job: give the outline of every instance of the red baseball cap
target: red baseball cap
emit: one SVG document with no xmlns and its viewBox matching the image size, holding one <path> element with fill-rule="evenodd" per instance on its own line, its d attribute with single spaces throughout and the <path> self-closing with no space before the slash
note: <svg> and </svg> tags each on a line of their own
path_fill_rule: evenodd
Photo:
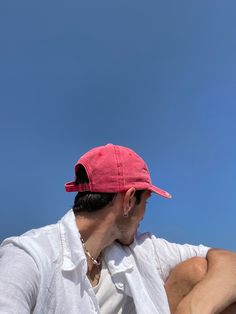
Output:
<svg viewBox="0 0 236 314">
<path fill-rule="evenodd" d="M 75 183 L 76 180 L 65 184 L 65 188 L 67 192 L 84 192 L 84 191 L 113 193 L 124 192 L 133 187 L 137 190 L 148 190 L 167 198 L 171 198 L 171 195 L 167 192 L 152 184 L 148 169 L 143 159 L 132 150 L 126 147 L 110 144 L 107 145 L 93 148 L 82 156 L 75 165 L 75 174 L 79 166 L 82 165 L 86 172 L 90 183 Z"/>
</svg>

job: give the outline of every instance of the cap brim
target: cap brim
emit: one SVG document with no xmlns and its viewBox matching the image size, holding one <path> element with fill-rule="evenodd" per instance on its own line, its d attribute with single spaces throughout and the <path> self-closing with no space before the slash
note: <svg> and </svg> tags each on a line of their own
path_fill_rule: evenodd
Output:
<svg viewBox="0 0 236 314">
<path fill-rule="evenodd" d="M 65 188 L 66 192 L 74 192 L 89 191 L 91 190 L 89 184 L 84 184 L 76 185 L 74 181 L 73 181 L 65 184 Z M 172 198 L 171 194 L 168 192 L 153 185 L 150 185 L 148 188 L 150 191 L 162 196 L 162 197 L 169 198 L 169 199 Z"/>
<path fill-rule="evenodd" d="M 149 189 L 151 191 L 166 198 L 172 198 L 171 194 L 164 190 L 160 189 L 160 188 L 153 185 L 151 185 Z"/>
</svg>

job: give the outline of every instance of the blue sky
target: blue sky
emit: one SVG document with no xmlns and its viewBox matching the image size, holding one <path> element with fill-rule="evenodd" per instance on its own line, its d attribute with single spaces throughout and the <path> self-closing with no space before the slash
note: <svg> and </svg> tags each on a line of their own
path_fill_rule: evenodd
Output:
<svg viewBox="0 0 236 314">
<path fill-rule="evenodd" d="M 235 232 L 236 210 L 235 190 L 236 180 L 236 148 L 235 144 L 236 122 L 236 35 L 236 1 L 142 1 L 136 0 L 102 1 L 12 1 L 0 2 L 0 130 L 1 147 L 0 162 L 1 171 L 0 194 L 1 205 L 0 240 L 8 236 L 21 234 L 27 230 L 56 222 L 72 205 L 74 194 L 64 192 L 64 183 L 73 179 L 73 167 L 78 158 L 90 148 L 111 142 L 132 148 L 145 159 L 151 172 L 153 182 L 173 194 L 172 201 L 153 196 L 149 202 L 146 216 L 140 229 L 144 231 L 150 231 L 173 242 L 202 244 L 236 250 Z"/>
</svg>

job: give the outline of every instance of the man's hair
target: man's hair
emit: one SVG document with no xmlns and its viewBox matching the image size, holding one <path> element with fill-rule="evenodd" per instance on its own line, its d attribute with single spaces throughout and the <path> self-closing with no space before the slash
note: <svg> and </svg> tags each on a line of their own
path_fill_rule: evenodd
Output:
<svg viewBox="0 0 236 314">
<path fill-rule="evenodd" d="M 83 192 L 78 192 L 74 200 L 73 211 L 75 215 L 77 215 L 82 212 L 94 212 L 99 210 L 105 207 L 110 204 L 113 200 L 116 194 L 117 193 L 106 193 L 94 192 L 87 191 Z M 81 165 L 80 164 L 76 172 L 76 181 L 75 179 L 76 184 L 80 184 L 89 183 L 89 181 L 85 168 Z M 139 204 L 141 200 L 141 196 L 144 191 L 145 190 L 136 190 L 135 194 L 136 200 L 136 204 Z"/>
</svg>

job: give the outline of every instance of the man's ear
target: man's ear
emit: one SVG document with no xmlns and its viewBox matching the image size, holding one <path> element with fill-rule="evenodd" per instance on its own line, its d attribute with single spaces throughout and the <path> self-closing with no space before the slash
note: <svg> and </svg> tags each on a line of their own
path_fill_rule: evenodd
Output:
<svg viewBox="0 0 236 314">
<path fill-rule="evenodd" d="M 128 217 L 129 212 L 134 208 L 136 201 L 135 194 L 136 190 L 133 186 L 132 188 L 128 189 L 125 193 L 123 201 L 123 215 L 126 217 Z"/>
</svg>

